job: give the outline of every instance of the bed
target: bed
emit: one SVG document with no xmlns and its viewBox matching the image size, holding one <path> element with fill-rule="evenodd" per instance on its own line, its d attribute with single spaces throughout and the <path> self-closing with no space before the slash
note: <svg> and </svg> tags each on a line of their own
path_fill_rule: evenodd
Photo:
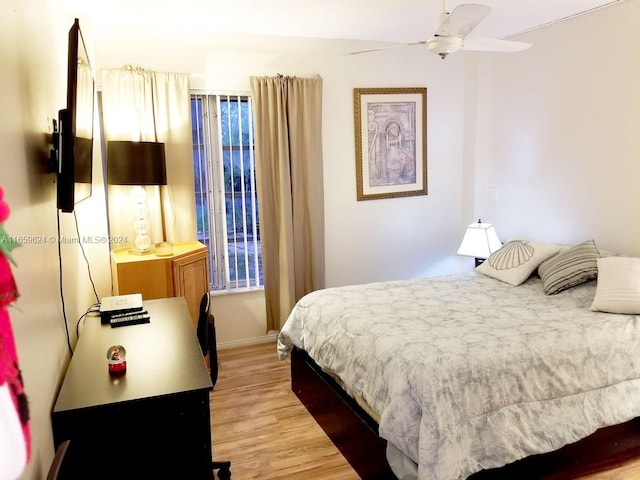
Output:
<svg viewBox="0 0 640 480">
<path fill-rule="evenodd" d="M 476 472 L 501 467 L 522 458 L 553 451 L 584 438 L 605 427 L 629 422 L 640 415 L 640 315 L 593 311 L 602 281 L 593 281 L 603 260 L 595 250 L 587 276 L 583 270 L 578 282 L 575 276 L 560 291 L 545 294 L 554 277 L 539 275 L 537 268 L 569 251 L 558 247 L 535 259 L 535 266 L 510 283 L 484 272 L 329 288 L 308 294 L 297 303 L 278 336 L 278 349 L 281 359 L 291 355 L 293 389 L 317 419 L 339 407 L 337 402 L 311 390 L 303 370 L 317 374 L 327 389 L 336 393 L 362 421 L 359 427 L 330 419 L 328 433 L 335 443 L 348 445 L 347 459 L 365 456 L 357 470 L 363 478 L 388 478 L 446 480 L 467 478 Z M 607 278 L 621 277 L 616 269 Z M 371 446 L 364 438 L 373 438 Z"/>
</svg>

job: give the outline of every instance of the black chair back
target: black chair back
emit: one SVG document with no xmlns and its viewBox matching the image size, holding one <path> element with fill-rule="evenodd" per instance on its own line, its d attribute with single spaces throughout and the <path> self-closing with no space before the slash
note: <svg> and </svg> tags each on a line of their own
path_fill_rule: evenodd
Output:
<svg viewBox="0 0 640 480">
<path fill-rule="evenodd" d="M 215 386 L 218 376 L 217 343 L 215 325 L 215 319 L 210 310 L 210 295 L 208 291 L 203 296 L 200 303 L 199 318 L 197 328 L 197 334 L 203 354 L 206 358 L 208 355 L 210 377 L 213 384 Z"/>
</svg>

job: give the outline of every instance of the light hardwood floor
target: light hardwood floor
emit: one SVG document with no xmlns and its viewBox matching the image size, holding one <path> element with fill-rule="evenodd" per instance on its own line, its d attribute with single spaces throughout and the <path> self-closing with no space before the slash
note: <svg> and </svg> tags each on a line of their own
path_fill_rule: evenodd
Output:
<svg viewBox="0 0 640 480">
<path fill-rule="evenodd" d="M 218 351 L 219 367 L 219 377 L 210 401 L 214 459 L 230 460 L 232 464 L 232 480 L 318 479 L 335 480 L 355 480 L 359 477 L 290 390 L 289 360 L 280 361 L 277 356 L 275 343 L 257 345 Z"/>
<path fill-rule="evenodd" d="M 222 350 L 218 351 L 219 367 L 219 378 L 210 398 L 214 459 L 231 460 L 232 480 L 275 480 L 279 479 L 298 480 L 357 480 L 359 477 L 290 390 L 290 362 L 278 360 L 274 343 L 263 344 Z M 640 459 L 624 463 L 601 473 L 580 477 L 580 480 L 640 480 Z"/>
</svg>

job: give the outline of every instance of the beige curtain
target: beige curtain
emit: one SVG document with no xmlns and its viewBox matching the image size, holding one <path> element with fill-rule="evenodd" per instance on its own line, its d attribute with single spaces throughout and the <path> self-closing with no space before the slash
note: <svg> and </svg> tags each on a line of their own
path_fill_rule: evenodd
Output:
<svg viewBox="0 0 640 480">
<path fill-rule="evenodd" d="M 250 77 L 254 119 L 258 200 L 259 204 L 263 268 L 268 330 L 279 330 L 297 300 L 307 293 L 325 287 L 322 141 L 322 77 L 303 78 L 279 76 L 275 77 Z"/>
<path fill-rule="evenodd" d="M 112 140 L 155 141 L 164 143 L 168 185 L 164 187 L 146 186 L 149 215 L 149 235 L 153 243 L 163 240 L 162 221 L 161 214 L 163 214 L 167 241 L 175 242 L 192 240 L 196 237 L 193 160 L 189 76 L 181 73 L 162 73 L 131 67 L 101 71 L 101 84 L 102 110 L 105 142 Z M 107 193 L 110 235 L 112 239 L 127 238 L 132 245 L 134 237 L 132 201 L 130 197 L 132 188 L 127 186 L 108 186 Z M 126 245 L 112 243 L 112 248 Z"/>
</svg>

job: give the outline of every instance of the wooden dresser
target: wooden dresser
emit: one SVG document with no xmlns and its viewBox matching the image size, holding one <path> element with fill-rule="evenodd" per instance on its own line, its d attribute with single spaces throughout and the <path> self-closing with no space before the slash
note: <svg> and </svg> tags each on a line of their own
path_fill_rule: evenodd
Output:
<svg viewBox="0 0 640 480">
<path fill-rule="evenodd" d="M 206 246 L 197 241 L 173 243 L 173 251 L 172 255 L 160 256 L 155 254 L 139 255 L 128 253 L 129 247 L 118 248 L 111 251 L 111 266 L 113 290 L 113 295 L 121 295 L 133 293 L 141 293 L 144 300 L 184 296 L 195 327 L 197 323 L 201 296 L 209 289 L 209 277 L 208 254 Z"/>
</svg>

